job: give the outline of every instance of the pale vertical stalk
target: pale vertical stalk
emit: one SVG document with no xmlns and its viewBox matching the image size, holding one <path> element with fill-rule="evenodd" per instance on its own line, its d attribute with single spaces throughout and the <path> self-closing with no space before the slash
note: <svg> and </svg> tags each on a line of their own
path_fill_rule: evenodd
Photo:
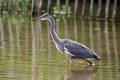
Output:
<svg viewBox="0 0 120 80">
<path fill-rule="evenodd" d="M 74 20 L 74 33 L 75 41 L 79 40 L 78 39 L 78 35 L 77 28 L 77 22 L 75 17 Z"/>
<path fill-rule="evenodd" d="M 110 42 L 109 35 L 108 27 L 108 23 L 109 22 L 105 21 L 105 43 L 106 47 L 107 59 L 107 66 L 110 66 L 108 67 L 111 68 L 111 63 L 112 59 L 110 55 L 111 55 L 110 46 L 109 40 Z M 108 74 L 109 72 L 109 80 L 112 80 L 112 74 L 111 70 L 109 69 Z"/>
<path fill-rule="evenodd" d="M 49 13 L 51 2 L 51 0 L 48 0 L 47 11 Z"/>
<path fill-rule="evenodd" d="M 84 17 L 85 13 L 85 10 L 86 0 L 83 0 L 82 6 L 82 10 L 81 17 Z"/>
<path fill-rule="evenodd" d="M 91 0 L 90 3 L 90 17 L 94 16 L 93 15 L 93 10 L 94 0 Z"/>
<path fill-rule="evenodd" d="M 99 0 L 98 2 L 98 6 L 97 15 L 95 16 L 100 17 L 100 15 L 102 7 L 102 0 Z"/>
<path fill-rule="evenodd" d="M 120 74 L 118 70 L 119 68 L 119 61 L 120 59 L 118 57 L 119 52 L 118 51 L 118 46 L 116 36 L 116 29 L 115 22 L 112 22 L 112 27 L 113 39 L 113 48 L 115 56 L 115 68 L 116 76 L 116 80 L 119 80 L 119 76 Z"/>
<path fill-rule="evenodd" d="M 39 42 L 40 44 L 40 39 L 39 41 L 40 37 L 40 25 L 39 27 L 40 23 L 38 21 L 38 25 L 35 25 L 36 37 L 36 46 L 37 50 L 35 51 L 40 52 L 39 50 L 40 46 Z"/>
<path fill-rule="evenodd" d="M 51 48 L 51 40 L 49 32 L 50 34 L 50 29 L 49 31 L 50 27 L 49 29 L 49 23 L 47 21 L 47 25 L 48 35 L 47 33 L 48 37 L 48 49 L 49 55 L 48 54 L 49 60 L 50 61 L 49 64 L 52 64 L 52 60 L 50 59 L 52 59 Z"/>
<path fill-rule="evenodd" d="M 75 0 L 74 7 L 74 17 L 76 17 L 78 6 L 78 0 Z"/>
<path fill-rule="evenodd" d="M 97 42 L 98 46 L 98 52 L 99 50 L 98 54 L 99 52 L 101 57 L 102 56 L 101 52 L 102 54 L 101 44 L 102 40 L 101 42 L 101 32 L 100 21 L 97 21 L 96 25 L 98 30 L 97 34 L 97 38 L 98 42 L 97 40 L 98 44 Z"/>
<path fill-rule="evenodd" d="M 37 6 L 37 10 L 38 16 L 41 10 L 42 4 L 42 0 L 37 0 L 37 5 L 35 4 Z"/>
<path fill-rule="evenodd" d="M 44 51 L 44 41 L 43 43 L 44 38 L 43 40 L 42 27 L 41 22 L 39 22 L 40 32 L 40 50 L 42 59 L 41 63 L 42 61 L 44 65 L 45 63 L 43 62 L 46 62 L 45 55 L 43 49 Z M 43 66 L 42 69 L 43 80 L 46 80 L 46 66 Z"/>
<path fill-rule="evenodd" d="M 43 39 L 43 34 L 42 34 L 42 25 L 41 22 L 35 22 L 35 24 L 36 26 L 33 26 L 33 27 L 37 27 L 37 30 L 34 31 L 37 31 L 38 33 L 37 33 L 38 35 L 37 36 L 38 38 L 37 38 L 37 42 L 40 43 L 39 47 L 40 46 L 40 51 L 39 52 L 42 54 L 40 55 L 42 59 L 41 59 L 41 62 L 43 62 L 44 65 L 46 63 L 45 54 L 44 52 L 45 49 L 44 49 L 44 41 L 43 40 L 45 40 Z M 42 80 L 46 80 L 46 66 L 42 66 L 42 71 L 41 72 L 43 77 L 42 77 Z M 36 44 L 38 44 L 36 43 Z M 37 30 L 38 30 L 38 31 Z M 38 46 L 38 45 L 37 45 Z"/>
<path fill-rule="evenodd" d="M 8 0 L 8 13 L 11 9 L 11 0 Z"/>
<path fill-rule="evenodd" d="M 42 6 L 42 2 L 44 1 L 40 0 L 39 5 L 40 10 Z"/>
<path fill-rule="evenodd" d="M 37 57 L 36 44 L 37 46 L 36 40 L 35 27 L 33 24 L 32 20 L 31 22 L 31 26 L 32 32 L 32 58 L 33 56 L 32 61 L 33 65 L 32 69 L 33 75 L 32 80 L 38 80 L 38 63 L 37 65 L 38 61 L 37 63 Z"/>
<path fill-rule="evenodd" d="M 26 35 L 25 40 L 25 47 L 26 59 L 26 65 L 27 69 L 25 70 L 29 73 L 31 72 L 29 71 L 31 70 L 29 66 L 29 40 L 30 42 L 29 38 L 30 39 L 28 34 L 29 34 L 28 19 L 26 19 L 25 24 L 26 24 L 25 28 L 26 26 L 25 31 L 25 37 Z M 29 79 L 27 80 L 30 80 L 30 74 L 29 74 L 28 74 L 27 78 Z"/>
<path fill-rule="evenodd" d="M 102 47 L 101 43 L 102 45 L 101 33 L 102 35 L 101 30 L 100 21 L 97 21 L 96 25 L 98 30 L 97 33 L 97 53 L 99 53 L 99 56 L 102 57 Z M 100 80 L 103 80 L 103 69 L 100 73 Z M 100 62 L 100 66 L 101 68 L 103 63 L 101 62 Z"/>
<path fill-rule="evenodd" d="M 31 17 L 33 12 L 34 6 L 34 1 L 36 0 L 32 0 L 31 11 Z"/>
<path fill-rule="evenodd" d="M 64 25 L 65 31 L 65 38 L 68 38 L 68 23 L 65 17 L 64 21 Z"/>
<path fill-rule="evenodd" d="M 69 0 L 66 0 L 65 5 L 65 14 L 68 14 L 68 6 Z"/>
<path fill-rule="evenodd" d="M 20 1 L 21 0 L 17 0 L 16 10 L 17 12 L 20 11 L 20 5 L 19 7 Z"/>
<path fill-rule="evenodd" d="M 83 20 L 81 20 L 81 35 L 82 43 L 85 44 L 86 44 L 85 40 L 86 41 L 85 39 L 86 37 L 85 26 L 85 21 Z"/>
<path fill-rule="evenodd" d="M 89 33 L 90 40 L 90 47 L 93 51 L 94 50 L 94 46 L 93 43 L 94 45 L 93 41 L 94 43 L 93 37 L 93 33 L 94 35 L 93 30 L 93 23 L 90 19 L 89 24 L 90 35 Z"/>
<path fill-rule="evenodd" d="M 40 31 L 38 32 L 40 32 L 39 37 L 40 35 L 40 42 L 41 46 L 40 44 L 41 51 L 41 55 L 42 53 L 41 58 L 42 56 L 43 60 L 45 56 L 42 50 L 44 49 L 43 39 L 42 28 L 41 22 L 38 23 Z M 42 61 L 46 62 L 44 60 Z"/>
<path fill-rule="evenodd" d="M 13 79 L 15 80 L 16 79 L 16 75 L 15 62 L 15 56 L 14 58 L 15 54 L 14 47 L 14 42 L 13 44 L 14 41 L 12 29 L 10 17 L 8 17 L 8 21 L 9 27 L 8 25 L 9 29 L 9 33 L 10 43 L 11 55 L 11 60 L 12 64 L 10 65 L 12 65 L 12 69 Z"/>
<path fill-rule="evenodd" d="M 19 18 L 17 16 L 16 21 L 16 35 L 17 41 L 16 39 L 17 43 L 17 50 L 18 56 L 18 60 L 19 64 L 18 62 L 19 68 L 19 72 L 20 70 L 19 74 L 20 72 L 19 76 L 21 80 L 23 80 L 23 74 L 22 76 L 23 72 L 23 69 L 21 57 L 22 57 L 21 51 L 21 47 L 20 42 L 21 44 L 20 40 L 20 36 L 19 29 L 20 28 L 19 23 Z"/>
<path fill-rule="evenodd" d="M 28 15 L 26 14 L 28 11 L 28 2 L 30 1 L 26 0 L 25 11 L 25 15 Z"/>
<path fill-rule="evenodd" d="M 32 5 L 31 0 L 26 0 L 25 3 L 25 15 L 28 15 L 29 10 L 30 12 L 29 7 L 29 5 L 30 3 L 32 8 Z M 30 14 L 31 14 L 32 13 L 30 13 Z"/>
<path fill-rule="evenodd" d="M 42 7 L 43 0 L 40 0 L 38 7 L 39 7 L 39 13 Z"/>
<path fill-rule="evenodd" d="M 2 73 L 4 74 L 3 78 L 4 76 L 4 80 L 6 80 L 8 76 L 7 74 L 8 68 L 7 70 L 8 66 L 5 64 L 7 64 L 6 53 L 5 41 L 4 36 L 5 32 L 4 34 L 4 28 L 3 24 L 1 20 L 1 16 L 0 18 L 0 30 L 1 34 L 0 35 L 1 35 L 0 40 L 1 38 L 1 53 L 2 51 L 1 55 L 2 61 L 1 60 L 3 67 L 3 72 Z"/>
<path fill-rule="evenodd" d="M 78 0 L 75 0 L 74 7 L 74 17 L 76 17 L 78 6 Z"/>
<path fill-rule="evenodd" d="M 113 10 L 112 15 L 112 19 L 115 19 L 117 6 L 117 0 L 114 0 Z"/>
<path fill-rule="evenodd" d="M 106 20 L 109 16 L 109 8 L 110 0 L 106 0 L 105 9 L 105 18 Z"/>
<path fill-rule="evenodd" d="M 0 0 L 0 12 L 1 14 L 3 4 L 3 0 Z"/>
<path fill-rule="evenodd" d="M 57 14 L 59 14 L 60 10 L 60 0 L 57 0 Z"/>
<path fill-rule="evenodd" d="M 50 30 L 49 23 L 47 23 L 48 35 L 48 55 L 49 61 L 49 65 L 52 65 L 53 64 L 52 59 L 52 55 L 51 42 L 51 38 L 49 37 L 51 37 L 49 33 L 50 33 Z M 50 80 L 54 80 L 54 70 L 52 66 L 50 66 Z"/>
</svg>

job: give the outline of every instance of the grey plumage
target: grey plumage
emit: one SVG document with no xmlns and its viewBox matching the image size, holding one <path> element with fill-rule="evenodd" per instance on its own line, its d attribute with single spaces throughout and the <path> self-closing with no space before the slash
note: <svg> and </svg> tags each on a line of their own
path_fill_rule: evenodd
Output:
<svg viewBox="0 0 120 80">
<path fill-rule="evenodd" d="M 98 60 L 100 60 L 99 56 L 95 55 L 97 54 L 91 50 L 87 47 L 79 43 L 72 40 L 67 39 L 63 39 L 63 40 L 65 46 L 69 51 L 72 55 L 75 55 L 71 57 L 74 58 L 94 58 Z"/>
</svg>

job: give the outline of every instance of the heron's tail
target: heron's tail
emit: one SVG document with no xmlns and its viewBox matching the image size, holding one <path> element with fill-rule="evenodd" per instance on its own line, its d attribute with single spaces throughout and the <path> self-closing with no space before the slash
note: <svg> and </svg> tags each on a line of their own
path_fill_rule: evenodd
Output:
<svg viewBox="0 0 120 80">
<path fill-rule="evenodd" d="M 95 55 L 94 54 L 94 58 L 100 61 L 101 60 L 99 56 Z"/>
</svg>

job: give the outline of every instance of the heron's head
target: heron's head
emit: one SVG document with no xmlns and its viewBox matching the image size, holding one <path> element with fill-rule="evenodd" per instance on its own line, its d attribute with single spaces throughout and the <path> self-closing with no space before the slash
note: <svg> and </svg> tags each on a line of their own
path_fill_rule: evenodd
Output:
<svg viewBox="0 0 120 80">
<path fill-rule="evenodd" d="M 46 13 L 42 15 L 39 17 L 31 19 L 33 20 L 44 20 L 48 19 L 49 15 L 50 14 Z"/>
</svg>

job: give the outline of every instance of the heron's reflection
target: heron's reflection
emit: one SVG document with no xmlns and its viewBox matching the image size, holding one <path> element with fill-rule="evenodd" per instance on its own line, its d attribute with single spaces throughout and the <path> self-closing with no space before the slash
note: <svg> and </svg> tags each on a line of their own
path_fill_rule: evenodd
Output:
<svg viewBox="0 0 120 80">
<path fill-rule="evenodd" d="M 91 66 L 85 65 L 87 66 L 82 66 L 78 65 L 80 66 L 69 66 L 67 73 L 62 76 L 59 77 L 58 80 L 89 80 L 97 71 L 98 67 L 96 66 Z"/>
</svg>

